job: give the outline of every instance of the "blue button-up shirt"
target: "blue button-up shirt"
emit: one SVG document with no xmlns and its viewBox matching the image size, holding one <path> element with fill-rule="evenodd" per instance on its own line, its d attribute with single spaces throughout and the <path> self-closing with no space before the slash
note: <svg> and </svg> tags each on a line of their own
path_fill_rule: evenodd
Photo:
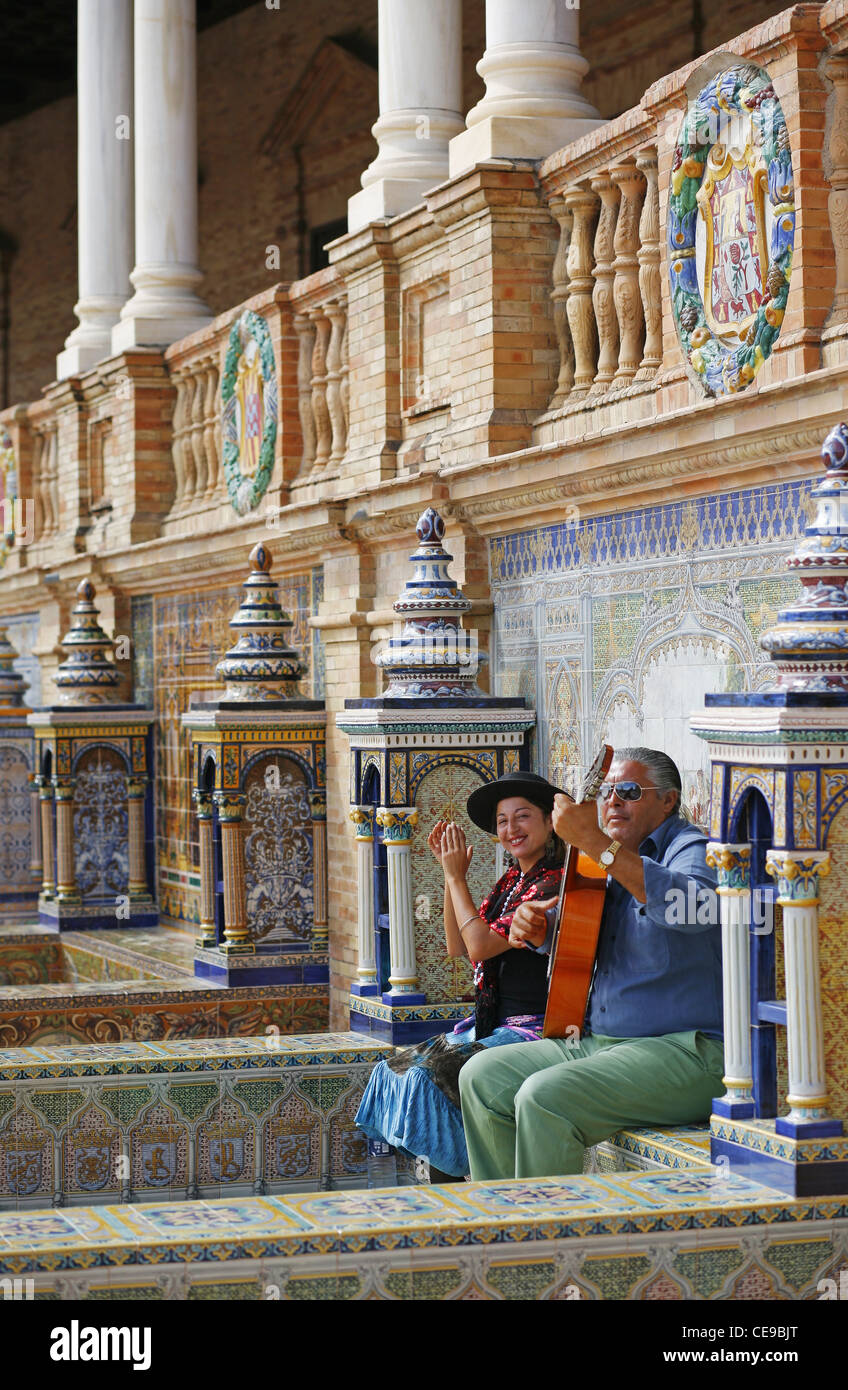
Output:
<svg viewBox="0 0 848 1390">
<path fill-rule="evenodd" d="M 697 1029 L 719 1038 L 722 1034 L 721 938 L 714 872 L 706 865 L 706 837 L 676 814 L 671 815 L 640 844 L 639 851 L 644 867 L 646 902 L 642 905 L 617 881 L 609 880 L 586 1023 L 588 1032 L 618 1037 L 658 1036 Z"/>
</svg>

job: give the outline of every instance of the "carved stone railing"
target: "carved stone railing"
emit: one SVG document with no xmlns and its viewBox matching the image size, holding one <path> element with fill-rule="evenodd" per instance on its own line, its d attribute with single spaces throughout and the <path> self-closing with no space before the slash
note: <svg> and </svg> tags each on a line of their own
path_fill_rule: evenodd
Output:
<svg viewBox="0 0 848 1390">
<path fill-rule="evenodd" d="M 635 383 L 650 383 L 662 363 L 662 306 L 660 276 L 660 230 L 656 135 L 637 110 L 602 128 L 608 138 L 602 141 L 587 137 L 580 145 L 591 144 L 591 150 L 573 162 L 564 158 L 570 151 L 561 151 L 549 163 L 542 179 L 549 205 L 560 226 L 559 248 L 554 262 L 552 296 L 560 359 L 559 373 L 548 414 L 583 401 L 589 404 Z"/>
<path fill-rule="evenodd" d="M 222 500 L 224 494 L 221 461 L 219 370 L 219 354 L 214 350 L 180 364 L 172 374 L 176 397 L 173 419 L 172 455 L 176 487 L 171 517 L 176 516 L 194 507 L 197 503 Z"/>
<path fill-rule="evenodd" d="M 327 480 L 337 475 L 346 450 L 348 429 L 348 386 L 347 301 L 342 282 L 331 267 L 293 284 L 289 291 L 298 345 L 297 372 L 298 410 L 303 450 L 295 484 Z"/>
<path fill-rule="evenodd" d="M 175 394 L 172 422 L 171 452 L 174 475 L 174 498 L 168 521 L 173 521 L 194 511 L 223 501 L 226 495 L 222 466 L 220 375 L 227 332 L 217 322 L 211 328 L 178 343 L 168 350 L 166 357 Z"/>
</svg>

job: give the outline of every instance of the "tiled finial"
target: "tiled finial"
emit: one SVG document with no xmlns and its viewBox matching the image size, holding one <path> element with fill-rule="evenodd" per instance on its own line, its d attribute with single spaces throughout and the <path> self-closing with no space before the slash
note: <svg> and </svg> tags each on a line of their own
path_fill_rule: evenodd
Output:
<svg viewBox="0 0 848 1390">
<path fill-rule="evenodd" d="M 392 609 L 406 621 L 401 634 L 390 639 L 385 651 L 375 659 L 385 671 L 388 683 L 385 696 L 481 697 L 482 693 L 477 686 L 478 658 L 475 632 L 463 630 L 462 619 L 472 606 L 447 571 L 452 557 L 442 546 L 445 529 L 444 519 L 432 508 L 427 508 L 419 519 L 416 530 L 419 545 L 410 558 L 416 568 Z"/>
<path fill-rule="evenodd" d="M 798 575 L 804 588 L 797 601 L 779 613 L 776 625 L 764 634 L 759 642 L 777 664 L 779 688 L 816 692 L 848 690 L 848 500 L 848 425 L 840 423 L 830 431 L 820 451 L 827 470 L 824 478 L 810 492 L 816 506 L 815 517 L 786 563 Z"/>
<path fill-rule="evenodd" d="M 268 547 L 259 542 L 250 553 L 251 571 L 243 587 L 246 595 L 229 624 L 239 638 L 216 667 L 216 675 L 226 683 L 225 700 L 244 702 L 290 699 L 292 686 L 304 675 L 306 668 L 297 651 L 288 645 L 288 631 L 293 625 L 292 620 L 280 606 L 277 583 L 270 576 L 272 557 Z"/>
<path fill-rule="evenodd" d="M 76 705 L 98 705 L 114 703 L 113 693 L 121 678 L 108 653 L 114 644 L 101 628 L 98 621 L 98 609 L 94 606 L 95 588 L 90 579 L 84 579 L 76 590 L 78 602 L 72 610 L 72 625 L 59 645 L 69 654 L 57 669 L 54 680 L 59 693 L 59 704 Z"/>
<path fill-rule="evenodd" d="M 29 688 L 29 682 L 15 670 L 13 664 L 19 654 L 8 639 L 6 627 L 0 626 L 0 708 L 20 708 L 23 704 L 23 692 Z"/>
</svg>

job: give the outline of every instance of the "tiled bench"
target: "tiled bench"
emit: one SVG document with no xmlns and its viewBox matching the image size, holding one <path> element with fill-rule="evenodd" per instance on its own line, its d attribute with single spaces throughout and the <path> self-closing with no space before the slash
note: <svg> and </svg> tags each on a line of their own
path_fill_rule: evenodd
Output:
<svg viewBox="0 0 848 1390">
<path fill-rule="evenodd" d="M 0 1210 L 119 1201 L 253 1195 L 364 1184 L 367 1179 L 366 1144 L 353 1122 L 369 1072 L 392 1048 L 350 1033 L 291 1036 L 272 1033 L 262 1038 L 204 1038 L 166 1042 L 13 1048 L 0 1051 Z"/>
<path fill-rule="evenodd" d="M 268 1299 L 301 1300 L 384 1299 L 817 1299 L 817 1280 L 832 1275 L 848 1252 L 848 1198 L 792 1199 L 743 1179 L 707 1170 L 388 1189 L 369 1191 L 319 1192 L 229 1200 L 0 1212 L 0 1277 L 27 1280 L 33 1297 L 69 1299 Z"/>
<path fill-rule="evenodd" d="M 639 1129 L 619 1131 L 615 1136 L 588 1151 L 584 1171 L 588 1173 L 610 1173 L 634 1171 L 662 1171 L 669 1168 L 680 1169 L 710 1167 L 710 1137 L 709 1124 L 699 1125 L 659 1129 Z"/>
</svg>

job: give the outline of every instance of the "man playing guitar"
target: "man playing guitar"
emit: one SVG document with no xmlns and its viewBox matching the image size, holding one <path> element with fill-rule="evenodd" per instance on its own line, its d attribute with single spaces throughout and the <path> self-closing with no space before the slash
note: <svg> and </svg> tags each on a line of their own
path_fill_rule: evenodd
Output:
<svg viewBox="0 0 848 1390">
<path fill-rule="evenodd" d="M 601 926 L 594 976 L 584 1028 L 472 1057 L 460 1074 L 461 1105 L 473 1179 L 582 1173 L 584 1147 L 599 1143 L 624 1127 L 693 1124 L 709 1117 L 712 1098 L 723 1093 L 722 999 L 720 930 L 714 893 L 715 873 L 705 865 L 706 836 L 679 815 L 681 776 L 672 760 L 656 749 L 619 749 L 600 793 L 600 826 L 595 802 L 573 803 L 559 795 L 554 802 L 553 823 L 558 836 L 606 867 L 610 878 Z M 545 912 L 556 899 L 523 904 L 514 915 L 509 941 L 529 949 L 550 950 L 553 931 Z M 695 921 L 669 908 L 682 902 L 695 906 Z"/>
</svg>

